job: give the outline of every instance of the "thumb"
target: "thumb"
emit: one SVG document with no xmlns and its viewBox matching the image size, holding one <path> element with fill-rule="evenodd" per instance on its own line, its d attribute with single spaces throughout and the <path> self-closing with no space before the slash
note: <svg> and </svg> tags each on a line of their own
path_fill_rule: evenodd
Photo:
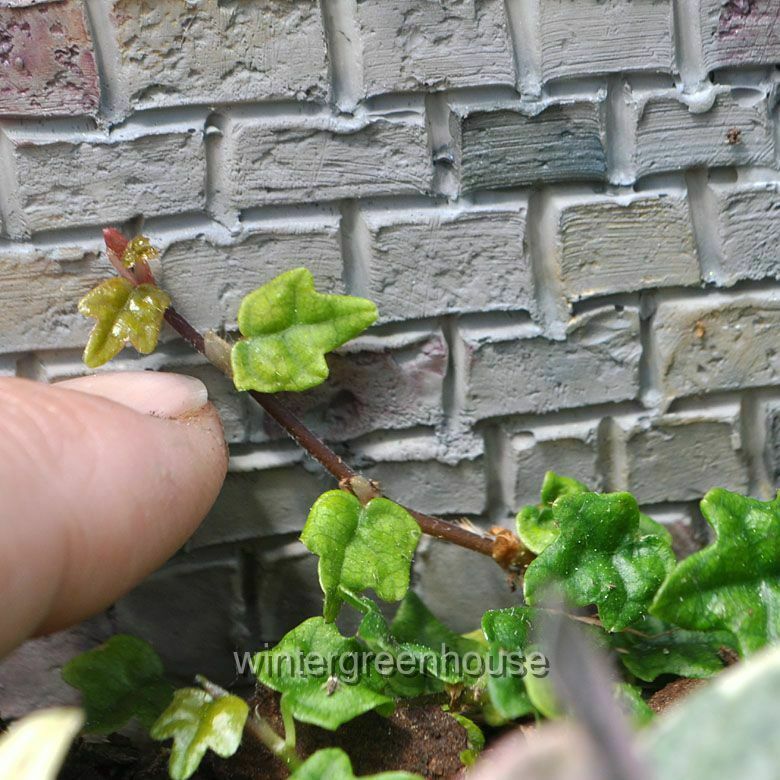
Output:
<svg viewBox="0 0 780 780">
<path fill-rule="evenodd" d="M 81 378 L 47 386 L 21 379 L 0 379 L 0 590 L 3 606 L 0 622 L 0 656 L 31 634 L 56 630 L 105 608 L 163 562 L 192 534 L 215 500 L 226 472 L 227 456 L 219 419 L 200 380 L 173 374 L 134 372 Z"/>
</svg>

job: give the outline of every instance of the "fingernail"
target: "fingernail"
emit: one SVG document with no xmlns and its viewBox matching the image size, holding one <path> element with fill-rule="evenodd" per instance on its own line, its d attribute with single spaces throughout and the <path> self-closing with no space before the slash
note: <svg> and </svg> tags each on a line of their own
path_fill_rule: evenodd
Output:
<svg viewBox="0 0 780 780">
<path fill-rule="evenodd" d="M 185 375 L 169 373 L 140 371 L 108 373 L 67 380 L 57 383 L 56 387 L 85 393 L 117 402 L 142 413 L 165 418 L 175 418 L 201 409 L 208 401 L 208 390 L 200 379 Z"/>
</svg>

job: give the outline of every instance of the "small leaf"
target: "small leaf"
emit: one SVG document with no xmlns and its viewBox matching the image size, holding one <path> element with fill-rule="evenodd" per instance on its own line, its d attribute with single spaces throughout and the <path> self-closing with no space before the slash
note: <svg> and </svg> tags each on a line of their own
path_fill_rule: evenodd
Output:
<svg viewBox="0 0 780 780">
<path fill-rule="evenodd" d="M 153 739 L 161 741 L 173 738 L 169 767 L 169 773 L 172 780 L 185 780 L 194 774 L 207 750 L 210 749 L 222 758 L 233 756 L 240 746 L 244 728 L 249 712 L 249 707 L 243 699 L 231 695 L 215 698 L 202 689 L 185 688 L 176 691 L 172 702 L 154 725 L 150 733 Z"/>
<path fill-rule="evenodd" d="M 544 479 L 539 504 L 524 507 L 517 515 L 516 522 L 518 535 L 525 546 L 534 553 L 538 555 L 558 538 L 560 532 L 551 507 L 559 498 L 589 492 L 589 488 L 577 480 L 548 471 Z M 671 545 L 672 539 L 670 532 L 663 525 L 640 513 L 639 527 L 642 534 L 659 536 Z"/>
<path fill-rule="evenodd" d="M 142 284 L 136 287 L 126 279 L 117 277 L 107 280 L 86 294 L 79 303 L 79 313 L 98 320 L 89 338 L 83 357 L 85 364 L 91 368 L 96 368 L 112 359 L 128 342 L 145 355 L 153 352 L 157 344 L 165 311 L 171 304 L 170 296 L 153 284 Z"/>
<path fill-rule="evenodd" d="M 655 717 L 654 713 L 642 696 L 641 691 L 638 687 L 622 682 L 624 683 L 615 683 L 614 690 L 615 697 L 620 707 L 630 719 L 633 725 L 637 728 L 643 727 L 650 723 Z"/>
<path fill-rule="evenodd" d="M 742 655 L 748 655 L 780 638 L 780 498 L 765 502 L 717 488 L 708 492 L 700 503 L 702 514 L 715 530 L 717 538 L 713 544 L 681 561 L 659 591 L 651 608 L 652 614 L 689 630 L 728 630 L 736 638 L 736 645 Z"/>
<path fill-rule="evenodd" d="M 370 662 L 363 668 L 361 661 L 365 653 L 356 639 L 343 637 L 334 625 L 317 616 L 305 621 L 287 634 L 274 649 L 257 654 L 254 664 L 260 683 L 282 693 L 282 706 L 287 708 L 297 720 L 331 730 L 368 711 L 381 706 L 392 705 L 393 699 L 382 692 L 386 682 Z"/>
<path fill-rule="evenodd" d="M 401 600 L 408 590 L 412 559 L 421 535 L 420 527 L 405 509 L 385 498 L 372 499 L 364 507 L 354 495 L 340 490 L 332 490 L 320 496 L 311 509 L 301 537 L 308 549 L 319 556 L 319 578 L 325 597 L 324 615 L 328 621 L 334 620 L 338 614 L 341 603 L 339 587 L 358 592 L 370 588 L 384 601 L 392 602 Z"/>
<path fill-rule="evenodd" d="M 245 297 L 240 306 L 238 316 L 239 329 L 245 338 L 233 347 L 232 362 L 235 386 L 240 390 L 252 389 L 260 392 L 301 391 L 320 385 L 328 376 L 329 371 L 324 355 L 342 345 L 373 324 L 377 317 L 376 306 L 370 301 L 352 296 L 320 294 L 315 291 L 312 274 L 306 268 L 298 268 L 282 274 Z"/>
<path fill-rule="evenodd" d="M 575 606 L 596 605 L 601 622 L 607 631 L 621 630 L 643 617 L 655 593 L 675 563 L 669 542 L 656 535 L 643 535 L 639 526 L 639 510 L 635 499 L 628 493 L 605 494 L 583 493 L 560 498 L 553 505 L 554 516 L 560 528 L 560 536 L 530 564 L 525 574 L 525 596 L 529 605 L 537 605 L 549 588 L 557 585 L 565 598 Z"/>
<path fill-rule="evenodd" d="M 457 713 L 448 713 L 466 730 L 468 741 L 468 748 L 460 752 L 459 759 L 464 766 L 469 767 L 474 765 L 479 755 L 483 750 L 485 746 L 485 738 L 484 734 L 477 724 L 468 718 Z"/>
<path fill-rule="evenodd" d="M 10 725 L 7 732 L 0 734 L 0 778 L 11 780 L 56 780 L 72 743 L 84 722 L 84 714 L 80 709 L 63 707 L 41 710 L 30 714 Z"/>
<path fill-rule="evenodd" d="M 290 776 L 290 780 L 356 780 L 349 757 L 341 748 L 325 748 L 318 751 L 311 756 Z M 419 775 L 401 771 L 392 771 L 366 776 L 361 776 L 361 780 L 423 780 Z"/>
<path fill-rule="evenodd" d="M 107 734 L 118 730 L 135 716 L 145 728 L 150 729 L 162 711 L 168 706 L 173 694 L 173 686 L 164 679 L 162 662 L 150 644 L 136 637 L 125 635 L 115 635 L 102 645 L 72 659 L 62 668 L 62 676 L 65 682 L 82 692 L 87 717 L 85 730 L 92 733 Z"/>
<path fill-rule="evenodd" d="M 665 623 L 658 619 L 649 616 L 642 621 L 632 626 L 627 630 L 610 635 L 610 642 L 624 666 L 639 679 L 650 682 L 665 673 L 690 678 L 707 678 L 723 670 L 724 663 L 720 655 L 721 648 L 729 647 L 734 642 L 728 632 L 706 631 L 688 631 Z"/>
<path fill-rule="evenodd" d="M 524 662 L 533 610 L 526 607 L 513 607 L 505 609 L 488 611 L 483 616 L 482 629 L 488 643 L 489 663 L 489 672 L 487 676 L 487 691 L 492 705 L 501 717 L 510 720 L 531 714 L 534 710 L 525 685 L 526 668 Z"/>
</svg>

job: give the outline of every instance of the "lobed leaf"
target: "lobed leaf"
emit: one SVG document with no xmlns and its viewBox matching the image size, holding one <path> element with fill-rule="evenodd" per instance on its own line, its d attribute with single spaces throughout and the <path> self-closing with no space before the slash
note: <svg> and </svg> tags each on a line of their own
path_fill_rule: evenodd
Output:
<svg viewBox="0 0 780 780">
<path fill-rule="evenodd" d="M 275 648 L 257 654 L 254 665 L 259 681 L 282 694 L 281 705 L 288 708 L 295 719 L 333 731 L 344 723 L 372 709 L 393 704 L 393 699 L 383 693 L 385 681 L 371 663 L 361 664 L 364 655 L 361 645 L 353 638 L 343 637 L 335 626 L 319 616 L 305 621 L 287 634 Z"/>
<path fill-rule="evenodd" d="M 320 496 L 311 509 L 300 539 L 307 548 L 320 557 L 318 570 L 320 582 L 325 596 L 324 615 L 329 622 L 337 617 L 342 602 L 339 587 L 358 592 L 372 588 L 379 598 L 389 602 L 398 601 L 403 598 L 409 586 L 412 559 L 421 535 L 420 527 L 405 509 L 385 498 L 374 498 L 364 506 L 353 494 L 334 489 Z"/>
<path fill-rule="evenodd" d="M 81 300 L 78 307 L 80 313 L 97 321 L 89 337 L 83 358 L 85 364 L 91 368 L 99 367 L 115 357 L 128 342 L 140 352 L 146 354 L 153 352 L 157 345 L 165 311 L 171 304 L 170 296 L 153 284 L 143 284 L 136 286 L 126 279 L 117 277 L 107 280 L 86 294 Z"/>
<path fill-rule="evenodd" d="M 689 631 L 670 625 L 650 615 L 627 630 L 610 635 L 610 642 L 624 666 L 639 679 L 650 682 L 661 675 L 668 674 L 691 678 L 707 678 L 723 670 L 724 662 L 721 656 L 722 649 L 734 643 L 729 633 L 716 631 Z"/>
<path fill-rule="evenodd" d="M 524 507 L 517 515 L 516 524 L 518 535 L 525 546 L 534 553 L 538 555 L 558 538 L 560 530 L 552 509 L 553 504 L 560 498 L 567 496 L 590 492 L 589 488 L 577 480 L 548 471 L 544 477 L 539 504 Z M 647 515 L 640 513 L 640 531 L 644 534 L 658 536 L 672 544 L 671 533 L 661 524 L 653 520 Z"/>
<path fill-rule="evenodd" d="M 657 594 L 651 609 L 653 615 L 687 629 L 707 631 L 728 631 L 735 638 L 737 650 L 745 657 L 780 638 L 780 497 L 766 503 L 718 488 L 708 492 L 700 503 L 702 514 L 715 531 L 716 539 L 712 544 L 679 563 Z"/>
<path fill-rule="evenodd" d="M 172 702 L 155 723 L 150 733 L 154 740 L 174 739 L 168 768 L 171 780 L 185 780 L 194 774 L 207 750 L 210 749 L 222 758 L 233 756 L 240 746 L 244 728 L 249 712 L 248 704 L 242 699 L 231 695 L 215 698 L 205 691 L 197 688 L 185 688 L 176 691 Z"/>
<path fill-rule="evenodd" d="M 353 772 L 352 765 L 348 755 L 339 748 L 325 748 L 319 750 L 311 756 L 297 769 L 290 775 L 290 780 L 352 780 L 358 780 Z M 361 776 L 361 780 L 423 780 L 419 775 L 401 771 L 393 771 L 365 776 Z"/>
<path fill-rule="evenodd" d="M 674 558 L 670 544 L 659 536 L 642 534 L 639 525 L 639 510 L 635 499 L 628 493 L 605 494 L 582 493 L 559 498 L 553 505 L 553 512 L 560 529 L 559 537 L 529 565 L 525 575 L 525 596 L 529 605 L 540 603 L 548 589 L 557 586 L 568 602 L 576 606 L 596 605 L 601 622 L 607 631 L 622 630 L 644 616 L 657 590 L 674 565 Z"/>
<path fill-rule="evenodd" d="M 162 662 L 152 647 L 142 639 L 127 635 L 115 635 L 102 645 L 70 660 L 63 668 L 61 673 L 65 682 L 81 691 L 86 715 L 85 731 L 107 735 L 118 730 L 134 717 L 149 730 L 172 699 L 174 687 L 164 679 Z"/>
<path fill-rule="evenodd" d="M 320 294 L 315 291 L 313 277 L 306 268 L 298 268 L 282 274 L 245 297 L 240 306 L 238 316 L 239 329 L 245 338 L 232 348 L 232 363 L 235 386 L 240 390 L 254 390 L 267 393 L 283 391 L 301 391 L 320 385 L 328 376 L 329 371 L 324 355 L 357 336 L 377 319 L 377 308 L 371 301 L 351 296 Z"/>
</svg>

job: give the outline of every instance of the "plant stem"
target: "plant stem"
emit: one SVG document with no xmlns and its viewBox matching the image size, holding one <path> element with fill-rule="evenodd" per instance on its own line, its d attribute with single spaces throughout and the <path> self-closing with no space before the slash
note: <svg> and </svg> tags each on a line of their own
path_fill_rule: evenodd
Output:
<svg viewBox="0 0 780 780">
<path fill-rule="evenodd" d="M 348 485 L 351 480 L 360 476 L 314 433 L 276 396 L 251 390 L 249 394 L 288 434 L 297 443 L 322 465 L 337 480 Z M 454 523 L 404 507 L 416 521 L 425 534 L 494 558 L 506 569 L 521 562 L 527 564 L 530 560 L 530 555 L 521 544 L 516 561 L 508 562 L 497 555 L 496 537 L 475 533 Z M 165 319 L 187 342 L 224 372 L 224 368 L 214 361 L 206 348 L 206 339 L 181 315 L 171 306 L 165 313 Z"/>
</svg>

